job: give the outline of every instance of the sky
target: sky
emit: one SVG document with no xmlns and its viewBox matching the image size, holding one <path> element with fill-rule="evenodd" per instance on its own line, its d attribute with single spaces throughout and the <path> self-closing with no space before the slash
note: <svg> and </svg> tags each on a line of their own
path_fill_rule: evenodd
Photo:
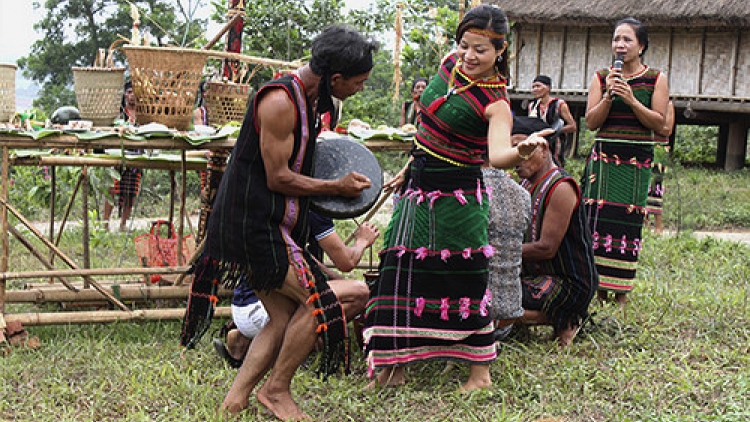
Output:
<svg viewBox="0 0 750 422">
<path fill-rule="evenodd" d="M 10 63 L 15 64 L 18 59 L 27 55 L 33 42 L 41 36 L 33 30 L 33 25 L 44 16 L 45 12 L 44 8 L 35 10 L 33 6 L 34 0 L 0 0 L 0 63 Z M 35 84 L 23 78 L 18 70 L 16 77 L 17 109 L 22 110 L 30 107 L 29 92 L 34 92 Z M 202 6 L 197 13 L 199 18 L 207 18 L 211 12 L 210 0 L 198 0 Z M 347 6 L 353 9 L 363 8 L 372 3 L 372 0 L 346 0 Z M 215 33 L 219 31 L 221 25 L 216 23 L 209 25 L 207 38 L 212 38 Z M 43 4 L 43 0 L 35 0 Z"/>
</svg>

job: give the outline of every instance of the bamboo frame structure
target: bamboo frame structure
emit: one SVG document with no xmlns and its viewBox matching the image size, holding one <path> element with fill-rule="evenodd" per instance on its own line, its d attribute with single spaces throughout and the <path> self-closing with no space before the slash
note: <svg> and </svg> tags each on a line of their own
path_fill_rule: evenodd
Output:
<svg viewBox="0 0 750 422">
<path fill-rule="evenodd" d="M 107 299 L 97 291 L 90 289 L 73 292 L 66 289 L 42 286 L 18 290 L 11 290 L 5 293 L 8 303 L 34 303 L 57 302 L 96 301 L 103 301 Z M 185 299 L 189 292 L 189 286 L 150 286 L 139 283 L 108 285 L 105 290 L 114 295 L 118 295 L 121 300 L 129 302 L 136 301 L 144 301 L 160 299 Z M 233 291 L 228 289 L 221 289 L 218 293 L 219 298 L 232 298 Z"/>
<path fill-rule="evenodd" d="M 199 145 L 193 145 L 180 139 L 156 138 L 145 141 L 133 141 L 122 138 L 113 131 L 113 135 L 90 141 L 66 134 L 52 135 L 36 140 L 26 137 L 0 133 L 0 145 L 2 149 L 2 171 L 0 178 L 0 242 L 3 246 L 0 256 L 0 314 L 8 321 L 17 320 L 27 325 L 97 322 L 107 322 L 121 320 L 168 319 L 181 318 L 185 309 L 131 310 L 122 300 L 133 300 L 137 298 L 187 297 L 187 286 L 158 287 L 139 285 L 138 294 L 129 294 L 131 287 L 113 289 L 111 285 L 95 280 L 95 276 L 118 275 L 179 274 L 183 279 L 188 267 L 181 265 L 163 268 L 125 268 L 91 269 L 88 254 L 88 199 L 86 170 L 90 167 L 115 167 L 124 165 L 130 167 L 167 170 L 173 173 L 179 169 L 183 178 L 179 195 L 173 195 L 172 201 L 180 201 L 179 212 L 178 238 L 184 230 L 187 170 L 205 170 L 205 162 L 198 160 L 188 161 L 186 150 L 197 150 L 207 148 L 222 150 L 231 149 L 234 144 L 234 139 L 218 139 Z M 63 224 L 56 240 L 54 234 L 54 216 L 52 207 L 49 239 L 38 231 L 34 225 L 8 202 L 9 167 L 14 166 L 79 166 L 84 170 L 76 183 L 76 195 L 81 190 L 83 207 L 83 263 L 81 267 L 56 246 L 72 207 L 73 197 L 66 209 Z M 143 149 L 163 149 L 180 150 L 180 161 L 167 161 L 87 156 L 58 156 L 10 157 L 10 148 L 43 150 L 48 148 L 88 150 L 102 148 L 129 148 Z M 62 313 L 58 316 L 45 314 L 5 314 L 5 303 L 21 298 L 28 301 L 33 295 L 35 302 L 47 300 L 68 302 L 105 301 L 114 305 L 118 310 L 108 311 Z M 12 272 L 8 269 L 10 235 L 17 239 L 41 264 L 47 270 Z M 6 291 L 6 283 L 9 279 L 47 278 L 52 281 L 59 281 L 64 287 L 57 287 L 53 284 L 33 291 Z M 12 214 L 28 231 L 49 249 L 49 257 L 39 250 L 27 239 L 25 234 L 9 224 L 8 211 Z M 56 256 L 69 269 L 57 269 L 52 263 Z M 82 287 L 68 279 L 80 278 L 84 281 Z M 171 205 L 170 222 L 174 217 L 174 204 Z"/>
<path fill-rule="evenodd" d="M 141 309 L 126 312 L 124 311 L 86 311 L 64 312 L 38 313 L 29 313 L 9 314 L 4 317 L 6 322 L 16 321 L 25 326 L 81 324 L 86 323 L 107 323 L 133 321 L 174 320 L 180 320 L 184 318 L 185 309 Z M 226 318 L 231 317 L 231 307 L 217 307 L 214 312 L 214 318 Z"/>
</svg>

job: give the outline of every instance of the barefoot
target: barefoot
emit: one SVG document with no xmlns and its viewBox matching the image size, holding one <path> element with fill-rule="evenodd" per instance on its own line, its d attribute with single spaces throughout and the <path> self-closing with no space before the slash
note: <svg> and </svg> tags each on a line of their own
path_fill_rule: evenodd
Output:
<svg viewBox="0 0 750 422">
<path fill-rule="evenodd" d="M 558 340 L 560 347 L 564 348 L 569 346 L 572 342 L 578 332 L 578 326 L 573 326 L 573 327 L 556 332 L 556 336 Z"/>
<path fill-rule="evenodd" d="M 309 416 L 302 411 L 293 399 L 289 391 L 272 391 L 272 388 L 265 384 L 257 392 L 256 396 L 261 405 L 271 411 L 275 417 L 283 421 L 303 421 L 312 420 Z"/>
<path fill-rule="evenodd" d="M 458 390 L 461 392 L 470 392 L 476 390 L 489 388 L 492 385 L 489 365 L 477 364 L 472 364 L 470 367 L 470 375 L 468 381 Z"/>
<path fill-rule="evenodd" d="M 404 385 L 405 383 L 404 367 L 393 367 L 382 370 L 378 375 L 375 380 L 371 381 L 365 388 L 365 390 L 371 390 L 378 386 L 385 386 L 392 387 Z"/>
<path fill-rule="evenodd" d="M 486 389 L 491 387 L 492 383 L 489 377 L 477 379 L 474 379 L 470 377 L 464 385 L 460 387 L 459 392 L 470 392 L 475 390 Z"/>
<path fill-rule="evenodd" d="M 627 295 L 628 294 L 622 293 L 616 293 L 615 296 L 615 301 L 621 306 L 625 306 L 628 300 Z"/>
<path fill-rule="evenodd" d="M 220 412 L 225 412 L 231 415 L 236 415 L 249 407 L 249 401 L 247 397 L 242 398 L 238 397 L 232 395 L 231 390 L 225 398 L 221 406 Z"/>
<path fill-rule="evenodd" d="M 604 290 L 598 290 L 597 293 L 597 299 L 601 302 L 607 302 L 608 300 L 608 291 Z"/>
</svg>

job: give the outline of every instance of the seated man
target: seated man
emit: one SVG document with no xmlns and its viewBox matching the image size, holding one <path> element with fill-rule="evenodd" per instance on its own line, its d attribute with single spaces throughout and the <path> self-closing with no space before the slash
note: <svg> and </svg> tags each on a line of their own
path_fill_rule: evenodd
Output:
<svg viewBox="0 0 750 422">
<path fill-rule="evenodd" d="M 521 274 L 524 315 L 519 322 L 533 324 L 551 324 L 560 345 L 564 347 L 569 345 L 575 336 L 582 321 L 588 314 L 588 307 L 598 286 L 598 274 L 596 270 L 590 233 L 582 205 L 579 186 L 574 179 L 554 162 L 547 144 L 538 147 L 528 159 L 515 168 L 522 184 L 531 194 L 531 221 L 522 246 L 522 270 Z M 540 118 L 514 117 L 512 144 L 516 145 L 531 134 L 549 128 Z"/>
<path fill-rule="evenodd" d="M 252 289 L 242 283 L 235 289 L 232 301 L 232 310 L 233 322 L 236 328 L 230 328 L 226 335 L 226 344 L 220 339 L 214 339 L 213 343 L 217 352 L 232 368 L 239 368 L 254 337 L 268 321 L 268 314 Z M 322 252 L 326 253 L 337 269 L 343 272 L 348 272 L 354 269 L 361 259 L 365 250 L 372 245 L 379 235 L 378 227 L 368 222 L 362 223 L 357 230 L 353 246 L 346 246 L 340 236 L 336 233 L 333 220 L 310 211 L 309 216 L 310 238 L 308 248 L 315 258 L 322 262 Z M 339 300 L 344 310 L 347 320 L 351 321 L 364 310 L 366 303 L 369 298 L 369 288 L 364 281 L 345 281 L 342 276 L 320 263 L 321 268 L 329 278 L 329 285 Z"/>
</svg>

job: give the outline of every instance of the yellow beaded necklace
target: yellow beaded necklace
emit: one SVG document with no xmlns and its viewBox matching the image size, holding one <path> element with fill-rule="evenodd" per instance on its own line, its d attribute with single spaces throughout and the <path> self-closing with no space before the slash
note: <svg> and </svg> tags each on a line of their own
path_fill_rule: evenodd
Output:
<svg viewBox="0 0 750 422">
<path fill-rule="evenodd" d="M 451 71 L 446 94 L 443 96 L 436 98 L 428 108 L 429 112 L 433 113 L 453 95 L 457 95 L 466 91 L 475 86 L 486 88 L 506 87 L 504 80 L 497 74 L 489 78 L 481 79 L 473 79 L 464 73 L 459 69 L 461 65 L 461 59 L 457 59 L 455 65 Z M 459 72 L 464 79 L 471 80 L 468 84 L 458 88 L 455 87 L 456 75 Z"/>
</svg>

